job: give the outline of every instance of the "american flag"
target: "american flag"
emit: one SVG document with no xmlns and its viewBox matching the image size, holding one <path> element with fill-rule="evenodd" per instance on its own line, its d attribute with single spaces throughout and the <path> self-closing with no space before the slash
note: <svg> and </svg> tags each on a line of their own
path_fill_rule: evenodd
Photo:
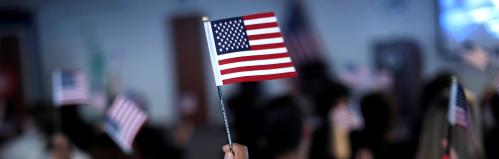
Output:
<svg viewBox="0 0 499 159">
<path fill-rule="evenodd" d="M 60 105 L 79 104 L 84 104 L 88 102 L 89 97 L 87 79 L 83 71 L 76 70 L 61 70 L 53 72 L 53 98 L 55 105 L 60 106 Z"/>
<path fill-rule="evenodd" d="M 315 33 L 307 17 L 304 6 L 301 0 L 294 0 L 289 2 L 290 6 L 290 10 L 288 12 L 287 22 L 285 26 L 285 30 L 286 43 L 289 48 L 289 52 L 294 61 L 295 65 L 299 66 L 303 64 L 315 62 L 321 62 L 324 57 L 323 52 L 324 49 L 321 44 L 319 38 Z"/>
<path fill-rule="evenodd" d="M 233 83 L 276 79 L 280 78 L 295 77 L 297 74 L 290 58 L 277 22 L 277 18 L 273 12 L 262 13 L 224 19 L 204 23 L 211 60 L 217 86 Z"/>
<path fill-rule="evenodd" d="M 117 96 L 107 113 L 107 117 L 108 119 L 105 126 L 105 130 L 124 152 L 129 153 L 132 151 L 132 145 L 135 137 L 140 129 L 147 119 L 147 114 L 141 110 L 135 102 L 128 98 L 122 95 Z"/>
<path fill-rule="evenodd" d="M 454 79 L 452 82 L 451 89 L 451 93 L 449 105 L 449 111 L 448 115 L 449 119 L 449 123 L 452 125 L 456 125 L 464 127 L 468 127 L 468 111 L 467 100 L 462 86 L 458 84 L 457 79 Z"/>
</svg>

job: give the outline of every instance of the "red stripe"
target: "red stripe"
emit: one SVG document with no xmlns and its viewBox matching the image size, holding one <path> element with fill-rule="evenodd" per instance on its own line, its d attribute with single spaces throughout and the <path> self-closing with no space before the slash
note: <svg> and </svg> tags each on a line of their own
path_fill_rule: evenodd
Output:
<svg viewBox="0 0 499 159">
<path fill-rule="evenodd" d="M 272 59 L 277 58 L 289 57 L 287 53 L 280 53 L 278 54 L 259 55 L 249 56 L 238 57 L 221 60 L 218 61 L 219 65 L 222 65 L 230 63 L 245 61 L 260 60 Z"/>
<path fill-rule="evenodd" d="M 289 67 L 293 66 L 293 63 L 289 62 L 289 63 L 271 64 L 266 65 L 248 66 L 233 68 L 229 69 L 221 70 L 221 74 L 223 75 L 238 72 L 248 71 L 259 70 L 264 70 L 273 69 Z"/>
<path fill-rule="evenodd" d="M 273 44 L 256 45 L 252 45 L 251 47 L 251 50 L 260 50 L 269 49 L 278 48 L 285 47 L 285 44 L 283 43 L 275 43 Z"/>
<path fill-rule="evenodd" d="M 276 15 L 272 12 L 264 12 L 266 13 L 261 13 L 248 15 L 244 16 L 243 17 L 244 20 L 248 20 L 260 18 L 272 17 Z"/>
<path fill-rule="evenodd" d="M 276 22 L 273 22 L 269 23 L 265 23 L 259 24 L 247 25 L 245 26 L 247 30 L 259 29 L 268 28 L 277 27 L 278 25 L 278 23 Z"/>
<path fill-rule="evenodd" d="M 222 81 L 224 85 L 233 83 L 244 82 L 256 81 L 267 80 L 279 79 L 281 78 L 296 77 L 298 73 L 294 72 L 290 72 L 288 73 L 275 74 L 267 75 L 251 76 L 228 79 Z"/>
<path fill-rule="evenodd" d="M 282 37 L 281 33 L 280 32 L 278 33 L 274 33 L 264 34 L 252 35 L 248 36 L 248 39 L 251 40 L 258 40 L 262 39 L 273 38 Z"/>
</svg>

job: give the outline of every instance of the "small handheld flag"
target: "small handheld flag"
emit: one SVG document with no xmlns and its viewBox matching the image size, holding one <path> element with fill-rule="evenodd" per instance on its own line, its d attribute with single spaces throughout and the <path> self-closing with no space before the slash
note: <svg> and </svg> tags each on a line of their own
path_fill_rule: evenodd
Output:
<svg viewBox="0 0 499 159">
<path fill-rule="evenodd" d="M 468 108 L 466 98 L 463 87 L 459 85 L 456 78 L 453 78 L 450 93 L 449 105 L 448 114 L 448 120 L 450 125 L 455 126 L 455 125 L 463 127 L 467 127 L 468 123 L 468 114 Z"/>
<path fill-rule="evenodd" d="M 297 75 L 293 64 L 289 55 L 275 15 L 272 11 L 266 13 L 262 13 L 211 21 L 205 21 L 204 25 L 215 81 L 217 86 L 233 83 L 277 79 L 281 78 L 294 77 Z"/>
<path fill-rule="evenodd" d="M 234 83 L 278 79 L 298 76 L 294 66 L 290 58 L 277 22 L 277 18 L 273 12 L 261 13 L 212 21 L 209 21 L 207 17 L 203 17 L 204 26 L 214 77 L 218 92 L 220 104 L 223 115 L 228 141 L 232 151 L 232 143 L 230 130 L 225 109 L 221 87 L 223 85 Z"/>
<path fill-rule="evenodd" d="M 457 77 L 452 77 L 452 81 L 450 89 L 449 105 L 448 110 L 448 118 L 447 139 L 447 143 L 446 152 L 443 157 L 443 158 L 447 158 L 451 155 L 450 154 L 452 131 L 453 126 L 459 126 L 465 128 L 467 128 L 469 124 L 468 119 L 468 110 L 467 101 L 463 87 L 458 83 L 458 81 Z"/>
<path fill-rule="evenodd" d="M 107 115 L 108 120 L 105 125 L 105 130 L 108 134 L 117 144 L 125 153 L 132 153 L 132 145 L 135 137 L 140 129 L 147 119 L 147 114 L 141 110 L 137 104 L 133 101 L 124 96 L 120 95 L 114 101 L 110 109 L 108 110 Z"/>
<path fill-rule="evenodd" d="M 53 88 L 53 101 L 56 106 L 72 104 L 83 104 L 87 103 L 89 98 L 87 78 L 84 72 L 77 70 L 59 70 L 53 72 L 52 78 Z"/>
</svg>

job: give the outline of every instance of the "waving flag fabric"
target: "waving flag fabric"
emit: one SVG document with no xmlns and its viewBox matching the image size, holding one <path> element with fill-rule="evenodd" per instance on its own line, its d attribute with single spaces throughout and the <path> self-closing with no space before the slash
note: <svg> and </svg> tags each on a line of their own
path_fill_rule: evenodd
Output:
<svg viewBox="0 0 499 159">
<path fill-rule="evenodd" d="M 286 43 L 289 48 L 289 52 L 294 61 L 294 64 L 298 66 L 309 63 L 318 62 L 323 62 L 324 58 L 324 49 L 322 43 L 319 36 L 317 36 L 316 31 L 312 25 L 306 13 L 305 6 L 301 0 L 291 0 L 288 7 L 289 9 L 287 16 L 287 20 L 284 26 L 284 31 L 286 39 L 287 37 Z"/>
<path fill-rule="evenodd" d="M 147 114 L 141 110 L 137 104 L 133 101 L 124 96 L 118 96 L 114 101 L 111 107 L 107 113 L 108 119 L 106 125 L 105 130 L 124 152 L 129 153 L 132 151 L 132 147 L 133 141 L 138 132 L 147 119 Z"/>
<path fill-rule="evenodd" d="M 463 87 L 462 86 L 458 84 L 457 80 L 453 80 L 453 82 L 451 88 L 451 93 L 449 105 L 448 119 L 450 124 L 452 125 L 456 125 L 464 127 L 468 127 L 468 109 L 467 102 Z"/>
<path fill-rule="evenodd" d="M 53 72 L 53 96 L 54 104 L 58 106 L 62 105 L 77 104 L 86 104 L 89 98 L 88 87 L 87 79 L 83 71 L 76 70 L 61 70 Z"/>
<path fill-rule="evenodd" d="M 206 34 L 212 65 L 217 86 L 233 83 L 241 82 L 267 80 L 282 78 L 293 77 L 297 75 L 293 64 L 289 55 L 275 15 L 273 12 L 268 12 L 238 17 L 228 18 L 204 23 Z"/>
</svg>

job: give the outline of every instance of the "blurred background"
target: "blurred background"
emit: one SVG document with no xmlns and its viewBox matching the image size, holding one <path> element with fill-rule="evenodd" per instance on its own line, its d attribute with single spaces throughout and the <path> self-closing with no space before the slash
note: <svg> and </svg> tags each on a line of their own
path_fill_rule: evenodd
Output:
<svg viewBox="0 0 499 159">
<path fill-rule="evenodd" d="M 270 11 L 275 12 L 288 49 L 299 74 L 297 78 L 227 85 L 223 87 L 234 141 L 248 146 L 251 158 L 438 158 L 446 151 L 440 140 L 445 139 L 447 106 L 451 76 L 457 76 L 465 89 L 468 100 L 470 125 L 455 131 L 452 142 L 460 158 L 498 158 L 491 150 L 497 150 L 498 134 L 496 124 L 498 101 L 496 90 L 499 85 L 499 0 L 312 0 L 306 1 L 292 0 L 106 0 L 0 0 L 0 158 L 52 158 L 73 156 L 73 158 L 223 158 L 221 146 L 227 143 L 201 19 L 205 15 L 213 20 Z M 134 143 L 134 153 L 127 156 L 104 134 L 99 125 L 105 120 L 105 113 L 115 96 L 124 92 L 134 95 L 149 117 Z M 86 73 L 90 91 L 89 102 L 79 106 L 55 107 L 53 103 L 53 72 L 62 69 L 76 69 Z"/>
</svg>

